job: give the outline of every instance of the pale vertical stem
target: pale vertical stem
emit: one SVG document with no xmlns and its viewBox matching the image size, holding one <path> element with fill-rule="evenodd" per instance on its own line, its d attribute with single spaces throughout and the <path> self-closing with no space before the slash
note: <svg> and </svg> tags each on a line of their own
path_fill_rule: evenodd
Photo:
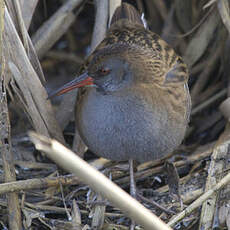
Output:
<svg viewBox="0 0 230 230">
<path fill-rule="evenodd" d="M 96 15 L 95 22 L 92 39 L 91 44 L 91 53 L 93 52 L 100 42 L 104 39 L 106 32 L 107 28 L 108 16 L 108 0 L 95 0 Z"/>
<path fill-rule="evenodd" d="M 14 1 L 14 5 L 16 12 L 16 14 L 19 25 L 19 29 L 21 33 L 22 37 L 23 44 L 27 53 L 29 53 L 29 47 L 27 37 L 27 30 L 24 23 L 22 15 L 21 7 L 19 1 L 20 0 L 16 0 Z"/>
<path fill-rule="evenodd" d="M 114 13 L 117 7 L 119 7 L 121 4 L 121 0 L 109 0 L 109 26 L 111 21 L 111 20 Z"/>
<path fill-rule="evenodd" d="M 3 39 L 4 27 L 5 5 L 4 0 L 0 0 L 0 152 L 2 157 L 5 182 L 11 182 L 16 180 L 15 170 L 14 165 L 11 142 L 11 133 L 8 109 L 7 102 L 7 98 L 5 85 L 4 81 L 5 67 L 5 59 L 3 51 Z M 21 212 L 17 193 L 12 192 L 7 194 L 8 221 L 10 230 L 22 230 L 21 216 Z"/>
</svg>

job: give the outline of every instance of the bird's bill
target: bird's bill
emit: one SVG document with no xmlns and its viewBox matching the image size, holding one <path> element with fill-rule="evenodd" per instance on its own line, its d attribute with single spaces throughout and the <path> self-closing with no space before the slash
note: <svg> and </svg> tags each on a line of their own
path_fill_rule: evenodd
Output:
<svg viewBox="0 0 230 230">
<path fill-rule="evenodd" d="M 67 83 L 63 86 L 50 94 L 49 94 L 48 98 L 52 98 L 52 97 L 61 95 L 72 90 L 76 88 L 79 88 L 88 85 L 92 85 L 94 84 L 93 80 L 94 79 L 90 77 L 87 72 L 86 72 L 81 75 L 77 77 L 73 80 Z"/>
</svg>

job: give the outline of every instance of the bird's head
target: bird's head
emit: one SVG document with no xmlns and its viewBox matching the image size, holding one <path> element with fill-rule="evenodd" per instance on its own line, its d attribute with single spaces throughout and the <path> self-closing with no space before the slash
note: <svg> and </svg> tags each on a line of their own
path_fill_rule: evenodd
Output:
<svg viewBox="0 0 230 230">
<path fill-rule="evenodd" d="M 121 90 L 127 87 L 130 87 L 137 82 L 140 77 L 138 77 L 138 72 L 141 73 L 143 66 L 138 58 L 138 56 L 126 47 L 120 46 L 113 46 L 104 48 L 94 53 L 90 59 L 89 57 L 89 63 L 85 72 L 51 94 L 49 98 L 54 96 L 63 94 L 73 89 L 78 88 L 85 86 L 92 86 L 97 88 L 97 90 L 105 94 Z"/>
</svg>

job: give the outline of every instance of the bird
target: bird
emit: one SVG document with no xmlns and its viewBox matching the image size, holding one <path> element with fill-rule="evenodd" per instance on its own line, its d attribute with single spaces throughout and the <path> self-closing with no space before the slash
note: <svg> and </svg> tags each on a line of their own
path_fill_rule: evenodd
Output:
<svg viewBox="0 0 230 230">
<path fill-rule="evenodd" d="M 86 146 L 96 155 L 116 161 L 124 161 L 128 160 L 131 165 L 134 160 L 140 163 L 164 158 L 175 150 L 181 143 L 184 137 L 189 120 L 191 108 L 191 100 L 188 85 L 189 76 L 187 67 L 182 59 L 160 36 L 146 28 L 141 16 L 134 6 L 123 2 L 116 10 L 111 21 L 111 24 L 104 39 L 86 60 L 80 75 L 51 94 L 49 97 L 63 94 L 76 88 L 80 88 L 76 103 L 75 116 L 76 128 Z"/>
</svg>

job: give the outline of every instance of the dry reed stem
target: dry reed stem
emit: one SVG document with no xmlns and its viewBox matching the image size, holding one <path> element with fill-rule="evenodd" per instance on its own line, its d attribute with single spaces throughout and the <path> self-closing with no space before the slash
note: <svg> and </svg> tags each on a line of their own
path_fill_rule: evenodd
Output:
<svg viewBox="0 0 230 230">
<path fill-rule="evenodd" d="M 156 229 L 157 230 L 169 230 L 170 228 L 166 225 L 158 218 L 128 194 L 115 184 L 98 171 L 92 167 L 79 157 L 68 149 L 56 141 L 47 138 L 34 133 L 35 132 L 30 132 L 29 136 L 35 145 L 38 150 L 46 152 L 48 157 L 49 157 L 62 167 L 70 172 L 78 175 L 80 179 L 86 183 L 91 187 L 97 192 L 101 194 L 106 198 L 114 205 L 120 209 L 130 217 L 145 228 L 145 229 L 150 230 Z"/>
<path fill-rule="evenodd" d="M 28 114 L 32 118 L 36 115 L 40 120 L 34 120 L 34 126 L 36 125 L 38 132 L 45 134 L 48 136 L 50 135 L 58 139 L 64 144 L 64 139 L 62 134 L 60 128 L 57 123 L 50 103 L 47 99 L 47 94 L 39 79 L 34 70 L 30 62 L 23 46 L 12 21 L 7 9 L 6 10 L 5 30 L 4 45 L 4 52 L 6 55 L 6 64 L 12 63 L 11 67 L 14 67 L 13 71 L 14 77 L 20 77 L 24 80 L 18 82 L 20 88 L 26 87 L 27 88 L 19 93 L 24 96 L 27 102 L 32 100 L 38 112 L 33 114 Z M 31 104 L 27 104 L 25 109 L 30 109 Z M 26 97 L 27 93 L 31 96 Z"/>
<path fill-rule="evenodd" d="M 114 13 L 117 7 L 119 7 L 121 4 L 121 0 L 109 0 L 109 26 L 111 21 L 111 20 Z"/>
<path fill-rule="evenodd" d="M 58 184 L 67 185 L 75 185 L 80 183 L 79 179 L 75 176 L 69 175 L 65 176 L 61 176 L 54 178 L 50 177 L 44 178 L 40 178 L 15 181 L 1 184 L 0 189 L 0 194 L 3 194 L 11 192 L 16 192 L 29 190 L 34 189 L 40 189 L 50 187 L 55 187 L 60 185 Z"/>
<path fill-rule="evenodd" d="M 32 42 L 30 37 L 28 34 L 27 29 L 31 22 L 32 17 L 32 13 L 36 5 L 36 0 L 32 0 L 26 3 L 24 8 L 22 7 L 21 9 L 20 5 L 23 4 L 23 0 L 20 1 L 20 4 L 16 4 L 19 2 L 10 0 L 6 0 L 6 5 L 9 13 L 14 25 L 17 32 L 23 40 L 28 57 L 34 69 L 42 82 L 45 82 L 45 80 L 43 72 L 39 61 Z M 26 12 L 25 8 L 32 8 L 30 12 Z M 27 24 L 27 26 L 25 29 L 25 24 Z M 22 13 L 21 10 L 25 10 Z M 20 20 L 21 22 L 18 21 Z"/>
<path fill-rule="evenodd" d="M 5 19 L 5 5 L 4 0 L 0 0 L 0 62 L 1 66 L 0 79 L 0 150 L 2 158 L 3 164 L 5 182 L 11 182 L 16 180 L 15 167 L 14 169 L 11 141 L 11 133 L 9 117 L 9 113 L 8 109 L 5 82 L 5 71 L 6 73 L 5 64 L 5 54 L 3 48 L 4 44 L 3 39 Z M 19 203 L 18 194 L 14 193 L 5 194 L 7 198 L 8 218 L 9 230 L 22 230 L 21 215 L 21 211 Z"/>
<path fill-rule="evenodd" d="M 190 214 L 200 206 L 208 199 L 214 194 L 219 191 L 222 187 L 229 183 L 230 183 L 230 174 L 229 174 L 222 178 L 220 182 L 218 183 L 211 189 L 206 192 L 190 205 L 184 210 L 180 213 L 176 215 L 176 216 L 172 218 L 168 224 L 168 225 L 172 227 L 177 223 L 183 219 L 185 217 Z"/>
<path fill-rule="evenodd" d="M 201 196 L 190 205 L 184 210 L 180 213 L 178 214 L 169 221 L 168 225 L 172 227 L 173 226 L 184 218 L 190 214 L 205 202 L 213 196 L 215 196 L 213 201 L 212 204 L 216 204 L 214 200 L 216 199 L 217 193 L 221 188 L 230 182 L 230 174 L 229 174 L 226 176 L 217 183 L 216 184 L 212 184 L 212 186 L 208 186 L 208 190 Z M 229 140 L 218 145 L 215 149 L 214 154 L 221 153 L 225 153 L 227 148 L 228 147 L 230 142 L 229 143 Z M 207 205 L 206 208 L 208 208 L 208 212 L 205 213 L 207 213 L 211 211 L 211 209 L 209 205 Z M 212 174 L 209 176 L 213 176 Z M 205 222 L 208 223 L 210 222 Z"/>
<path fill-rule="evenodd" d="M 207 82 L 209 79 L 210 75 L 215 67 L 217 62 L 218 62 L 220 56 L 223 51 L 223 44 L 221 44 L 217 47 L 214 47 L 212 48 L 211 57 L 207 59 L 205 67 L 202 72 L 201 75 L 203 77 L 198 78 L 195 85 L 193 87 L 191 91 L 191 96 L 193 104 L 194 105 L 196 105 L 199 98 L 200 93 L 203 89 L 207 83 Z"/>
<path fill-rule="evenodd" d="M 81 4 L 83 0 L 68 0 L 52 17 L 41 26 L 33 36 L 32 38 L 33 44 L 34 42 L 35 49 L 39 58 L 42 58 L 43 56 L 56 42 L 69 28 L 75 20 L 76 18 L 73 12 L 74 8 L 75 8 Z"/>
<path fill-rule="evenodd" d="M 5 183 L 1 184 L 0 189 L 0 194 L 4 194 L 9 192 L 20 191 L 25 191 L 33 189 L 44 188 L 56 186 L 61 183 L 63 185 L 75 185 L 80 183 L 78 177 L 71 175 L 61 176 L 52 178 L 52 177 L 21 180 L 13 182 Z M 193 164 L 198 161 L 201 161 L 211 155 L 211 150 L 207 150 L 207 151 L 199 153 L 194 155 L 189 156 L 186 161 L 179 161 L 175 162 L 175 166 L 179 167 L 183 166 L 188 163 Z M 19 165 L 23 167 L 35 169 L 48 169 L 53 166 L 49 164 L 30 162 L 32 163 L 27 162 L 16 161 L 13 163 Z M 137 172 L 134 176 L 138 179 L 142 179 L 145 177 L 158 173 L 162 171 L 162 167 L 159 167 L 151 169 L 146 168 L 142 167 L 141 172 Z M 102 164 L 108 164 L 109 162 L 108 160 L 101 158 L 90 163 L 90 165 L 98 169 L 100 168 Z M 129 178 L 125 177 L 117 180 L 116 176 L 112 178 L 118 183 L 125 184 L 123 183 L 128 182 Z M 168 192 L 168 184 L 156 190 L 160 193 Z M 180 179 L 181 183 L 186 179 L 187 181 L 189 177 L 185 177 Z M 187 198 L 183 200 L 186 204 L 189 202 Z M 122 177 L 121 173 L 118 177 Z M 188 197 L 190 195 L 185 195 Z"/>
<path fill-rule="evenodd" d="M 222 20 L 224 24 L 227 29 L 229 34 L 230 34 L 230 13 L 229 2 L 224 0 L 219 0 L 218 3 L 218 9 Z"/>
<path fill-rule="evenodd" d="M 27 29 L 26 29 L 22 14 L 21 7 L 19 1 L 20 0 L 15 0 L 14 3 L 17 19 L 19 25 L 19 29 L 21 33 L 22 39 L 23 44 L 28 55 L 29 50 L 29 46 L 27 36 Z"/>
<path fill-rule="evenodd" d="M 69 0 L 42 26 L 40 28 L 33 37 L 33 41 L 37 44 L 35 44 L 37 52 L 40 53 L 41 58 L 69 28 L 75 20 L 77 15 L 81 10 L 81 6 L 75 15 L 73 12 L 74 8 L 78 7 L 84 0 Z M 61 127 L 61 130 L 63 130 L 69 122 L 73 114 L 76 97 L 78 90 L 74 90 L 64 95 L 60 105 L 59 104 L 58 113 L 56 118 Z M 78 135 L 76 133 L 74 140 L 73 148 L 76 153 L 80 155 L 83 155 L 87 148 L 86 147 Z"/>
<path fill-rule="evenodd" d="M 211 15 L 210 13 L 209 15 L 205 21 L 199 28 L 196 32 L 196 34 L 192 37 L 183 56 L 184 60 L 190 69 L 193 66 L 203 54 L 212 38 L 220 20 L 220 18 L 216 9 L 217 8 L 213 8 Z"/>
<path fill-rule="evenodd" d="M 22 13 L 23 20 L 25 24 L 27 31 L 29 27 L 30 26 L 33 15 L 35 10 L 38 3 L 38 0 L 29 0 L 31 1 L 26 0 L 22 0 L 20 1 L 21 5 Z"/>
<path fill-rule="evenodd" d="M 93 52 L 97 46 L 104 38 L 107 30 L 108 16 L 109 16 L 108 12 L 109 8 L 109 4 L 108 0 L 95 0 L 96 14 L 95 22 L 93 32 L 91 43 L 91 52 Z"/>
<path fill-rule="evenodd" d="M 175 166 L 179 168 L 180 167 L 184 166 L 187 164 L 191 164 L 204 159 L 211 155 L 212 151 L 210 149 L 199 154 L 196 154 L 188 156 L 186 160 L 180 160 L 175 162 Z M 163 171 L 163 166 L 157 166 L 159 167 L 149 168 L 141 168 L 143 169 L 135 173 L 135 178 L 137 182 L 139 179 L 148 177 L 155 174 L 160 173 Z M 119 179 L 113 178 L 117 184 L 124 185 L 122 184 L 128 183 L 129 179 L 129 178 L 127 175 L 126 177 L 120 178 Z"/>
<path fill-rule="evenodd" d="M 220 181 L 223 176 L 224 167 L 225 161 L 226 158 L 228 153 L 229 141 L 227 143 L 221 144 L 219 146 L 219 144 L 223 138 L 224 139 L 226 135 L 228 135 L 230 131 L 229 126 L 227 126 L 225 131 L 218 140 L 211 157 L 211 160 L 208 171 L 208 176 L 206 180 L 205 191 L 206 192 L 216 186 L 216 184 Z M 216 207 L 216 205 L 220 191 L 216 191 L 216 192 L 209 196 L 208 200 L 202 204 L 201 216 L 199 225 L 199 229 L 207 230 L 211 228 L 215 217 Z"/>
<path fill-rule="evenodd" d="M 213 103 L 217 101 L 219 99 L 224 97 L 227 93 L 227 89 L 223 89 L 205 101 L 194 108 L 192 110 L 191 115 L 193 116 L 201 111 L 205 109 Z"/>
</svg>

